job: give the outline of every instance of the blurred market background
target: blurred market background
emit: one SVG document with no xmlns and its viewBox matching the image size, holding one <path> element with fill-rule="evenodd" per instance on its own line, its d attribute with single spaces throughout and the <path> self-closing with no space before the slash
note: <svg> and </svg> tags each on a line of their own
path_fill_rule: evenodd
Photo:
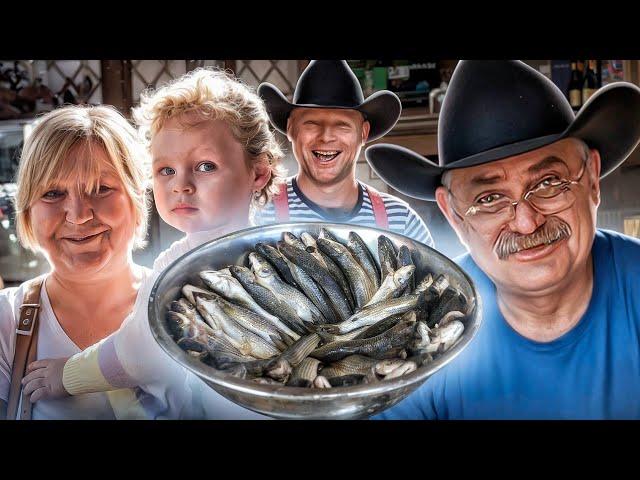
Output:
<svg viewBox="0 0 640 480">
<path fill-rule="evenodd" d="M 17 240 L 12 200 L 15 194 L 15 176 L 23 140 L 29 134 L 32 123 L 41 114 L 65 104 L 114 104 L 127 118 L 145 88 L 158 86 L 197 67 L 214 66 L 231 70 L 249 85 L 255 86 L 264 81 L 272 82 L 291 99 L 297 79 L 309 61 L 304 60 L 0 60 L 0 275 L 7 286 L 18 284 L 49 269 L 45 259 L 22 248 Z M 348 60 L 361 83 L 366 97 L 378 90 L 389 89 L 399 95 L 403 105 L 403 114 L 394 129 L 378 142 L 392 143 L 405 146 L 437 162 L 437 135 L 438 115 L 456 60 Z M 525 60 L 528 64 L 550 78 L 565 94 L 577 112 L 582 101 L 600 87 L 614 81 L 625 80 L 639 85 L 640 60 Z M 602 181 L 602 201 L 598 214 L 598 226 L 640 238 L 640 154 L 637 149 L 625 163 Z M 432 233 L 438 249 L 452 257 L 465 251 L 435 204 L 407 198 L 385 184 L 370 170 L 362 154 L 357 163 L 357 178 L 375 188 L 402 197 L 422 216 Z M 163 222 L 153 207 L 146 248 L 134 253 L 137 262 L 150 267 L 157 254 L 182 235 Z M 285 162 L 290 174 L 296 174 L 297 164 L 290 151 L 285 137 L 277 134 L 287 154 Z"/>
</svg>

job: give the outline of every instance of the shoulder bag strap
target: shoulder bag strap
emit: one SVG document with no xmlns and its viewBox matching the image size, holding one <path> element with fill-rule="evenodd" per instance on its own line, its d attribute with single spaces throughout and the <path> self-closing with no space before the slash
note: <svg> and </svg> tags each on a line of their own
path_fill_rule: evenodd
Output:
<svg viewBox="0 0 640 480">
<path fill-rule="evenodd" d="M 16 331 L 16 341 L 7 411 L 7 419 L 31 419 L 31 403 L 22 392 L 22 387 L 21 383 L 28 365 L 36 359 L 38 324 L 38 316 L 40 305 L 40 293 L 44 280 L 44 276 L 30 281 L 26 288 L 21 307 L 19 321 Z M 20 413 L 17 411 L 21 403 Z"/>
</svg>

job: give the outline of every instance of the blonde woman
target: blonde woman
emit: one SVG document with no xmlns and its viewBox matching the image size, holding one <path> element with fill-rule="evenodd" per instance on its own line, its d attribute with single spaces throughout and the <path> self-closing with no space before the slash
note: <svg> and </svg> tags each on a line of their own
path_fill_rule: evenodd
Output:
<svg viewBox="0 0 640 480">
<path fill-rule="evenodd" d="M 283 155 L 269 128 L 268 118 L 262 101 L 254 92 L 233 77 L 217 70 L 198 69 L 153 92 L 145 94 L 134 114 L 151 153 L 154 199 L 160 216 L 170 225 L 187 234 L 161 254 L 154 264 L 153 275 L 143 289 L 147 297 L 155 279 L 168 265 L 188 251 L 210 240 L 248 226 L 252 207 L 259 208 L 267 202 L 283 181 L 285 172 L 279 164 Z M 209 388 L 167 356 L 155 342 L 148 326 L 146 307 L 145 303 L 138 306 L 132 319 L 110 338 L 74 356 L 62 366 L 64 361 L 36 362 L 27 378 L 27 392 L 33 392 L 34 399 L 131 387 L 139 388 L 146 396 L 142 406 L 148 418 L 261 418 L 256 414 L 231 403 Z"/>
<path fill-rule="evenodd" d="M 69 106 L 54 111 L 41 118 L 24 145 L 18 173 L 16 203 L 18 237 L 25 247 L 43 252 L 50 264 L 51 272 L 31 282 L 0 291 L 0 410 L 4 419 L 9 398 L 17 337 L 16 330 L 25 291 L 31 284 L 41 284 L 39 296 L 35 292 L 35 302 L 39 304 L 36 358 L 68 357 L 115 332 L 132 310 L 141 284 L 151 271 L 132 262 L 132 249 L 143 242 L 147 225 L 144 165 L 146 153 L 133 128 L 116 110 L 108 107 L 85 107 Z M 116 419 L 113 404 L 131 399 L 133 391 L 109 394 L 97 393 L 86 396 L 44 400 L 35 405 L 31 413 L 33 419 Z"/>
</svg>

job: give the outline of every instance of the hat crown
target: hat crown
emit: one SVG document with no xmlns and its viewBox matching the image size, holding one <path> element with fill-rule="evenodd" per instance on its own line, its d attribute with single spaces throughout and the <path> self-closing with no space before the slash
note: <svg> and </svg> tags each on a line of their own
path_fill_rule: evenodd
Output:
<svg viewBox="0 0 640 480">
<path fill-rule="evenodd" d="M 293 104 L 302 104 L 328 106 L 335 106 L 346 108 L 359 106 L 365 101 L 361 86 L 357 78 L 345 60 L 312 60 L 300 77 L 296 86 L 293 98 Z"/>
<path fill-rule="evenodd" d="M 462 60 L 457 65 L 446 93 L 439 119 L 438 138 L 439 160 L 441 166 L 499 147 L 550 135 L 562 133 L 574 119 L 574 114 L 565 96 L 551 80 L 521 61 L 494 61 Z"/>
</svg>

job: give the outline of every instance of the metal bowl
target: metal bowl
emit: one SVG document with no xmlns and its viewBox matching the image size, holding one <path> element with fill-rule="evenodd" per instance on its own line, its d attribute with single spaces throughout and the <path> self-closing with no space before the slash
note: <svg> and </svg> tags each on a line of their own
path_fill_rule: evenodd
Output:
<svg viewBox="0 0 640 480">
<path fill-rule="evenodd" d="M 367 417 L 393 406 L 417 388 L 429 377 L 459 354 L 475 336 L 481 321 L 481 302 L 473 282 L 459 266 L 436 250 L 402 235 L 374 228 L 352 225 L 307 222 L 280 224 L 250 228 L 213 240 L 189 252 L 170 265 L 155 282 L 148 303 L 148 316 L 153 336 L 170 357 L 191 371 L 221 395 L 241 406 L 268 416 L 285 419 L 339 419 Z M 415 251 L 416 278 L 420 279 L 428 273 L 447 273 L 451 284 L 463 292 L 473 305 L 473 309 L 466 319 L 464 333 L 455 345 L 434 361 L 409 374 L 393 379 L 361 385 L 328 389 L 314 389 L 263 385 L 226 375 L 183 351 L 172 338 L 165 319 L 169 303 L 181 297 L 181 287 L 186 283 L 203 286 L 197 274 L 202 270 L 223 268 L 231 264 L 246 264 L 247 255 L 258 241 L 275 245 L 285 231 L 298 235 L 306 231 L 317 237 L 321 227 L 326 227 L 340 240 L 346 243 L 349 231 L 355 231 L 361 236 L 373 254 L 377 259 L 377 239 L 382 233 L 392 240 L 396 246 L 406 245 Z"/>
</svg>

